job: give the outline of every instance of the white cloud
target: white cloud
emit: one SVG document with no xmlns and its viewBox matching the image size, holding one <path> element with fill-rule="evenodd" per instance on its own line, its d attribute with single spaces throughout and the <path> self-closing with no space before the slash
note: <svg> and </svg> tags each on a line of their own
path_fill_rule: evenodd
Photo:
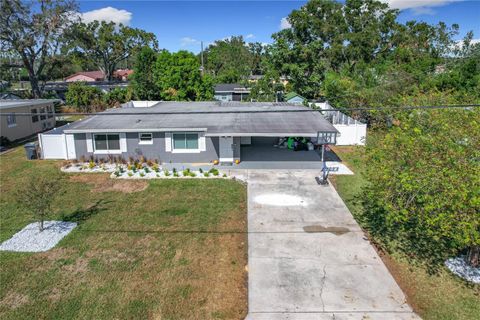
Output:
<svg viewBox="0 0 480 320">
<path fill-rule="evenodd" d="M 413 13 L 418 15 L 423 14 L 427 14 L 431 15 L 436 12 L 431 7 L 437 7 L 446 5 L 453 2 L 463 1 L 461 0 L 382 0 L 383 2 L 388 3 L 391 8 L 403 10 L 406 9 L 412 9 Z"/>
<path fill-rule="evenodd" d="M 255 35 L 250 33 L 251 34 L 247 34 L 245 37 L 245 39 L 254 39 L 255 37 Z"/>
<path fill-rule="evenodd" d="M 287 18 L 288 17 L 283 17 L 280 22 L 280 28 L 281 30 L 291 28 L 291 25 Z"/>
<path fill-rule="evenodd" d="M 132 13 L 128 11 L 121 9 L 117 9 L 109 6 L 107 7 L 82 13 L 81 16 L 82 21 L 86 23 L 93 22 L 94 20 L 110 22 L 114 22 L 117 24 L 121 23 L 125 25 L 129 25 L 132 18 Z"/>
<path fill-rule="evenodd" d="M 199 45 L 202 42 L 198 40 L 190 37 L 184 37 L 180 39 L 180 44 L 182 47 L 193 46 Z"/>
</svg>

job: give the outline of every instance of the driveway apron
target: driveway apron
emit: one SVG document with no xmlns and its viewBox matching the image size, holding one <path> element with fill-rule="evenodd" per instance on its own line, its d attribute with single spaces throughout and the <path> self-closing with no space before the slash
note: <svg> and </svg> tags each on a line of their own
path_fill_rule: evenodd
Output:
<svg viewBox="0 0 480 320">
<path fill-rule="evenodd" d="M 408 304 L 403 293 L 333 187 L 317 185 L 314 170 L 294 171 L 250 170 L 247 175 L 248 187 L 248 229 L 249 311 L 247 319 L 392 319 L 419 319 Z"/>
</svg>

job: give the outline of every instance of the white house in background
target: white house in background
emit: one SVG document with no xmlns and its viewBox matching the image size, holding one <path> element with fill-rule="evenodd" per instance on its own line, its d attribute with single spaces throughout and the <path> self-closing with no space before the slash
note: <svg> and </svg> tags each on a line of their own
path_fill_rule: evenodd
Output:
<svg viewBox="0 0 480 320">
<path fill-rule="evenodd" d="M 365 143 L 367 132 L 367 124 L 361 122 L 352 118 L 337 110 L 333 111 L 324 111 L 323 113 L 327 120 L 338 130 L 337 139 L 337 145 L 365 145 Z M 315 102 L 314 105 L 322 110 L 331 110 L 336 108 L 331 106 L 328 102 Z"/>
<path fill-rule="evenodd" d="M 0 100 L 0 111 L 1 115 L 0 120 L 0 136 L 6 138 L 11 141 L 13 141 L 28 137 L 36 133 L 55 127 L 55 114 L 54 103 L 59 100 L 47 99 L 13 99 L 11 100 Z"/>
</svg>

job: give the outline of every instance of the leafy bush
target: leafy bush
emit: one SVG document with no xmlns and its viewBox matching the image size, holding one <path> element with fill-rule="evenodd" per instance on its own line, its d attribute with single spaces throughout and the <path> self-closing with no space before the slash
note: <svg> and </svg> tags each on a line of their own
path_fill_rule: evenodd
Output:
<svg viewBox="0 0 480 320">
<path fill-rule="evenodd" d="M 145 173 L 149 173 L 150 171 L 151 170 L 147 167 L 144 167 L 144 171 Z"/>
<path fill-rule="evenodd" d="M 90 160 L 89 163 L 88 167 L 91 169 L 95 168 L 96 167 L 96 163 L 92 160 Z"/>
<path fill-rule="evenodd" d="M 68 85 L 68 88 L 65 96 L 67 104 L 73 106 L 77 111 L 82 112 L 86 112 L 93 111 L 93 106 L 102 107 L 102 92 L 98 88 L 93 86 L 89 86 L 82 82 L 75 82 Z"/>
<path fill-rule="evenodd" d="M 182 173 L 184 175 L 182 176 L 188 177 L 186 176 L 191 176 L 191 172 L 189 168 L 185 169 L 184 169 Z"/>
<path fill-rule="evenodd" d="M 130 178 L 131 177 L 134 175 L 132 172 L 128 172 L 127 174 Z"/>
<path fill-rule="evenodd" d="M 219 173 L 218 169 L 214 168 L 211 168 L 209 171 L 212 175 L 217 176 L 219 175 Z"/>
<path fill-rule="evenodd" d="M 166 177 L 170 176 L 170 172 L 169 171 L 165 169 L 164 172 L 164 174 Z"/>
<path fill-rule="evenodd" d="M 209 177 L 210 173 L 209 175 L 209 172 L 205 172 L 202 174 L 206 177 Z"/>
<path fill-rule="evenodd" d="M 361 218 L 368 227 L 371 233 L 388 246 L 394 246 L 404 251 L 410 256 L 420 257 L 427 261 L 441 261 L 466 249 L 474 252 L 480 248 L 480 177 L 480 149 L 478 143 L 480 139 L 480 109 L 475 108 L 472 110 L 460 109 L 413 112 L 406 116 L 400 118 L 396 125 L 381 139 L 369 141 L 367 152 L 367 177 L 369 184 L 364 195 L 365 212 Z"/>
<path fill-rule="evenodd" d="M 144 177 L 145 176 L 145 172 L 141 172 L 139 173 L 140 177 Z"/>
</svg>

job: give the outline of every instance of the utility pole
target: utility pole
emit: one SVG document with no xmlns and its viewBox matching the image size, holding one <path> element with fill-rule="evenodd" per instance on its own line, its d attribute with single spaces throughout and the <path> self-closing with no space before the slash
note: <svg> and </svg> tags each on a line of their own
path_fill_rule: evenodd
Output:
<svg viewBox="0 0 480 320">
<path fill-rule="evenodd" d="M 203 48 L 203 41 L 201 41 L 201 67 L 200 69 L 202 77 L 204 74 L 205 69 L 204 68 L 204 63 Z"/>
</svg>

